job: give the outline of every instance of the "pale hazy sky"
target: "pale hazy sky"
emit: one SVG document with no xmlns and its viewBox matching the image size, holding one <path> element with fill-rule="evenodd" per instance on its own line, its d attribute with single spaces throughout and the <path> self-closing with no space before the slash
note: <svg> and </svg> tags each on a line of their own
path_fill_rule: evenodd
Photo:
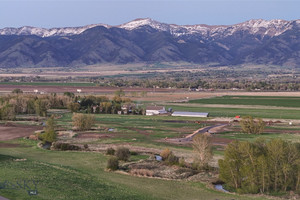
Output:
<svg viewBox="0 0 300 200">
<path fill-rule="evenodd" d="M 289 20 L 300 19 L 300 0 L 204 0 L 0 0 L 0 28 L 9 27 L 33 26 L 49 28 L 54 27 L 79 26 L 97 23 L 103 23 L 113 25 L 118 25 L 132 20 L 138 18 L 144 18 L 148 17 L 161 22 L 179 24 L 195 24 L 224 25 L 234 24 L 253 19 L 282 19 Z"/>
</svg>

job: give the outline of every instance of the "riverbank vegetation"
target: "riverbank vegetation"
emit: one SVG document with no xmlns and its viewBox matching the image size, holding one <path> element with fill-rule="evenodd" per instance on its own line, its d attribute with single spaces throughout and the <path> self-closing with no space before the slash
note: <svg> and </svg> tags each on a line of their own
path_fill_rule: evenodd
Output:
<svg viewBox="0 0 300 200">
<path fill-rule="evenodd" d="M 254 142 L 241 141 L 235 141 L 227 146 L 224 155 L 224 159 L 219 160 L 220 174 L 220 179 L 226 183 L 226 188 L 231 191 L 242 193 L 266 193 L 270 194 L 274 193 L 291 191 L 300 192 L 300 153 L 299 144 L 289 142 L 279 139 L 274 139 L 268 142 L 264 140 L 259 139 Z"/>
</svg>

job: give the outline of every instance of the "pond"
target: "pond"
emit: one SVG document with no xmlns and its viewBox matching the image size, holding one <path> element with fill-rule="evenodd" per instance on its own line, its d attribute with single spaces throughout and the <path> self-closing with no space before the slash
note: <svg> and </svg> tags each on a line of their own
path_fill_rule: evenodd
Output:
<svg viewBox="0 0 300 200">
<path fill-rule="evenodd" d="M 215 188 L 216 189 L 223 192 L 228 192 L 228 191 L 224 189 L 222 184 L 217 184 L 214 186 Z"/>
<path fill-rule="evenodd" d="M 42 144 L 42 148 L 45 149 L 46 149 L 50 150 L 51 144 L 52 143 L 48 143 L 48 142 L 44 144 Z"/>
<path fill-rule="evenodd" d="M 162 157 L 158 155 L 155 155 L 155 159 L 158 161 L 162 161 Z"/>
</svg>

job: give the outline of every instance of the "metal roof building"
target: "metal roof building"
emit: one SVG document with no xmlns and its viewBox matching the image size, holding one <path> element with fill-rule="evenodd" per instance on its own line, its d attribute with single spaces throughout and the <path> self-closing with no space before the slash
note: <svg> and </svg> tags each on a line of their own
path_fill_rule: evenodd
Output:
<svg viewBox="0 0 300 200">
<path fill-rule="evenodd" d="M 209 115 L 209 113 L 192 112 L 178 111 L 174 111 L 172 114 L 172 116 L 178 116 L 193 117 L 208 117 Z"/>
<path fill-rule="evenodd" d="M 147 106 L 146 109 L 146 115 L 154 115 L 165 114 L 168 112 L 164 109 L 166 108 L 162 106 Z"/>
</svg>

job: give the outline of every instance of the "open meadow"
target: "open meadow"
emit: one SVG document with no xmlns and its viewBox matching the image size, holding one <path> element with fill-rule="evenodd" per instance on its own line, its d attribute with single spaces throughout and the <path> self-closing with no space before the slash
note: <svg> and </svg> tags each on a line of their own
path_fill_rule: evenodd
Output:
<svg viewBox="0 0 300 200">
<path fill-rule="evenodd" d="M 266 199 L 262 197 L 249 197 L 222 193 L 206 187 L 203 183 L 195 182 L 185 182 L 173 180 L 166 180 L 132 176 L 128 175 L 105 171 L 107 156 L 100 153 L 88 152 L 67 152 L 43 150 L 36 147 L 36 143 L 32 143 L 28 144 L 28 141 L 19 140 L 11 142 L 24 144 L 27 147 L 9 148 L 1 148 L 1 172 L 1 180 L 9 180 L 12 184 L 19 180 L 32 180 L 37 181 L 38 196 L 28 196 L 26 189 L 0 189 L 0 195 L 12 199 L 109 199 L 198 199 L 209 200 L 222 199 L 226 200 L 233 199 L 245 200 L 250 199 Z M 27 159 L 19 162 L 15 159 Z M 31 189 L 34 189 L 33 184 L 30 184 Z"/>
<path fill-rule="evenodd" d="M 13 199 L 76 199 L 80 198 L 89 199 L 181 199 L 185 198 L 190 199 L 242 199 L 266 199 L 263 197 L 254 197 L 240 196 L 218 192 L 204 184 L 198 181 L 188 181 L 168 180 L 139 177 L 111 172 L 105 170 L 108 157 L 96 151 L 91 152 L 53 151 L 41 149 L 37 147 L 37 142 L 23 139 L 16 139 L 0 143 L 18 144 L 20 146 L 14 147 L 1 148 L 1 178 L 13 182 L 21 179 L 38 181 L 37 185 L 38 195 L 30 197 L 24 189 L 20 189 L 0 190 L 0 195 Z M 168 147 L 178 154 L 182 155 L 189 154 L 193 154 L 192 148 L 188 146 L 181 146 L 165 143 L 157 140 L 167 137 L 181 137 L 192 132 L 197 129 L 210 123 L 203 120 L 203 124 L 196 124 L 194 118 L 167 117 L 165 116 L 131 116 L 109 115 L 102 114 L 96 116 L 96 124 L 94 130 L 78 133 L 74 138 L 62 138 L 62 140 L 69 140 L 75 144 L 88 144 L 91 149 L 96 148 L 106 147 L 113 145 L 129 146 L 140 154 L 140 156 L 132 156 L 132 160 L 148 159 L 147 152 L 155 150 L 159 153 L 163 148 Z M 67 113 L 57 121 L 59 129 L 69 129 L 71 126 L 71 114 Z"/>
<path fill-rule="evenodd" d="M 209 118 L 161 116 L 104 114 L 92 114 L 95 118 L 95 123 L 90 130 L 74 130 L 72 120 L 73 113 L 65 109 L 49 110 L 48 115 L 55 115 L 57 138 L 59 142 L 66 143 L 77 146 L 80 150 L 49 150 L 41 148 L 39 141 L 28 139 L 37 130 L 42 130 L 45 118 L 37 118 L 37 121 L 29 121 L 22 115 L 17 116 L 15 121 L 3 121 L 0 127 L 0 173 L 1 181 L 4 185 L 0 191 L 0 195 L 10 199 L 194 199 L 213 200 L 220 199 L 224 200 L 269 199 L 265 195 L 239 195 L 235 193 L 226 193 L 218 191 L 214 188 L 213 182 L 218 180 L 218 174 L 217 170 L 207 173 L 198 173 L 189 175 L 183 178 L 175 178 L 174 173 L 184 169 L 177 166 L 172 166 L 157 164 L 170 174 L 157 176 L 144 175 L 131 173 L 128 165 L 132 164 L 149 162 L 154 155 L 159 155 L 164 149 L 168 148 L 178 157 L 184 159 L 187 165 L 191 165 L 196 155 L 190 141 L 185 139 L 197 130 L 208 128 L 212 142 L 214 155 L 210 165 L 218 168 L 217 160 L 223 158 L 224 150 L 229 143 L 236 140 L 243 141 L 253 141 L 260 137 L 268 140 L 279 138 L 295 143 L 300 142 L 300 110 L 298 105 L 299 97 L 294 97 L 292 93 L 278 93 L 278 97 L 271 93 L 249 93 L 245 96 L 235 93 L 231 96 L 224 92 L 151 92 L 142 97 L 132 97 L 135 103 L 141 104 L 144 108 L 148 105 L 162 105 L 175 111 L 209 112 Z M 242 133 L 238 119 L 233 118 L 238 115 L 264 118 L 267 124 L 263 133 L 256 135 Z M 128 162 L 120 161 L 121 169 L 115 172 L 106 169 L 110 156 L 105 154 L 108 148 L 117 149 L 124 146 L 132 152 Z M 29 183 L 27 189 L 17 184 L 21 180 L 25 180 Z M 38 190 L 38 195 L 28 195 L 29 188 Z M 125 97 L 131 97 L 131 93 L 125 90 Z M 193 100 L 177 103 L 181 100 L 186 100 L 186 96 Z M 20 134 L 22 127 L 27 129 Z M 218 125 L 222 128 L 213 128 Z M 113 91 L 108 91 L 111 96 Z M 281 196 L 286 194 L 275 194 Z M 292 120 L 293 124 L 289 124 Z"/>
<path fill-rule="evenodd" d="M 300 107 L 300 97 L 295 97 L 289 96 L 291 97 L 285 96 L 221 96 L 223 97 L 218 97 L 206 99 L 191 100 L 189 103 L 208 104 L 213 104 L 234 105 L 257 105 L 267 106 L 288 107 Z"/>
</svg>

